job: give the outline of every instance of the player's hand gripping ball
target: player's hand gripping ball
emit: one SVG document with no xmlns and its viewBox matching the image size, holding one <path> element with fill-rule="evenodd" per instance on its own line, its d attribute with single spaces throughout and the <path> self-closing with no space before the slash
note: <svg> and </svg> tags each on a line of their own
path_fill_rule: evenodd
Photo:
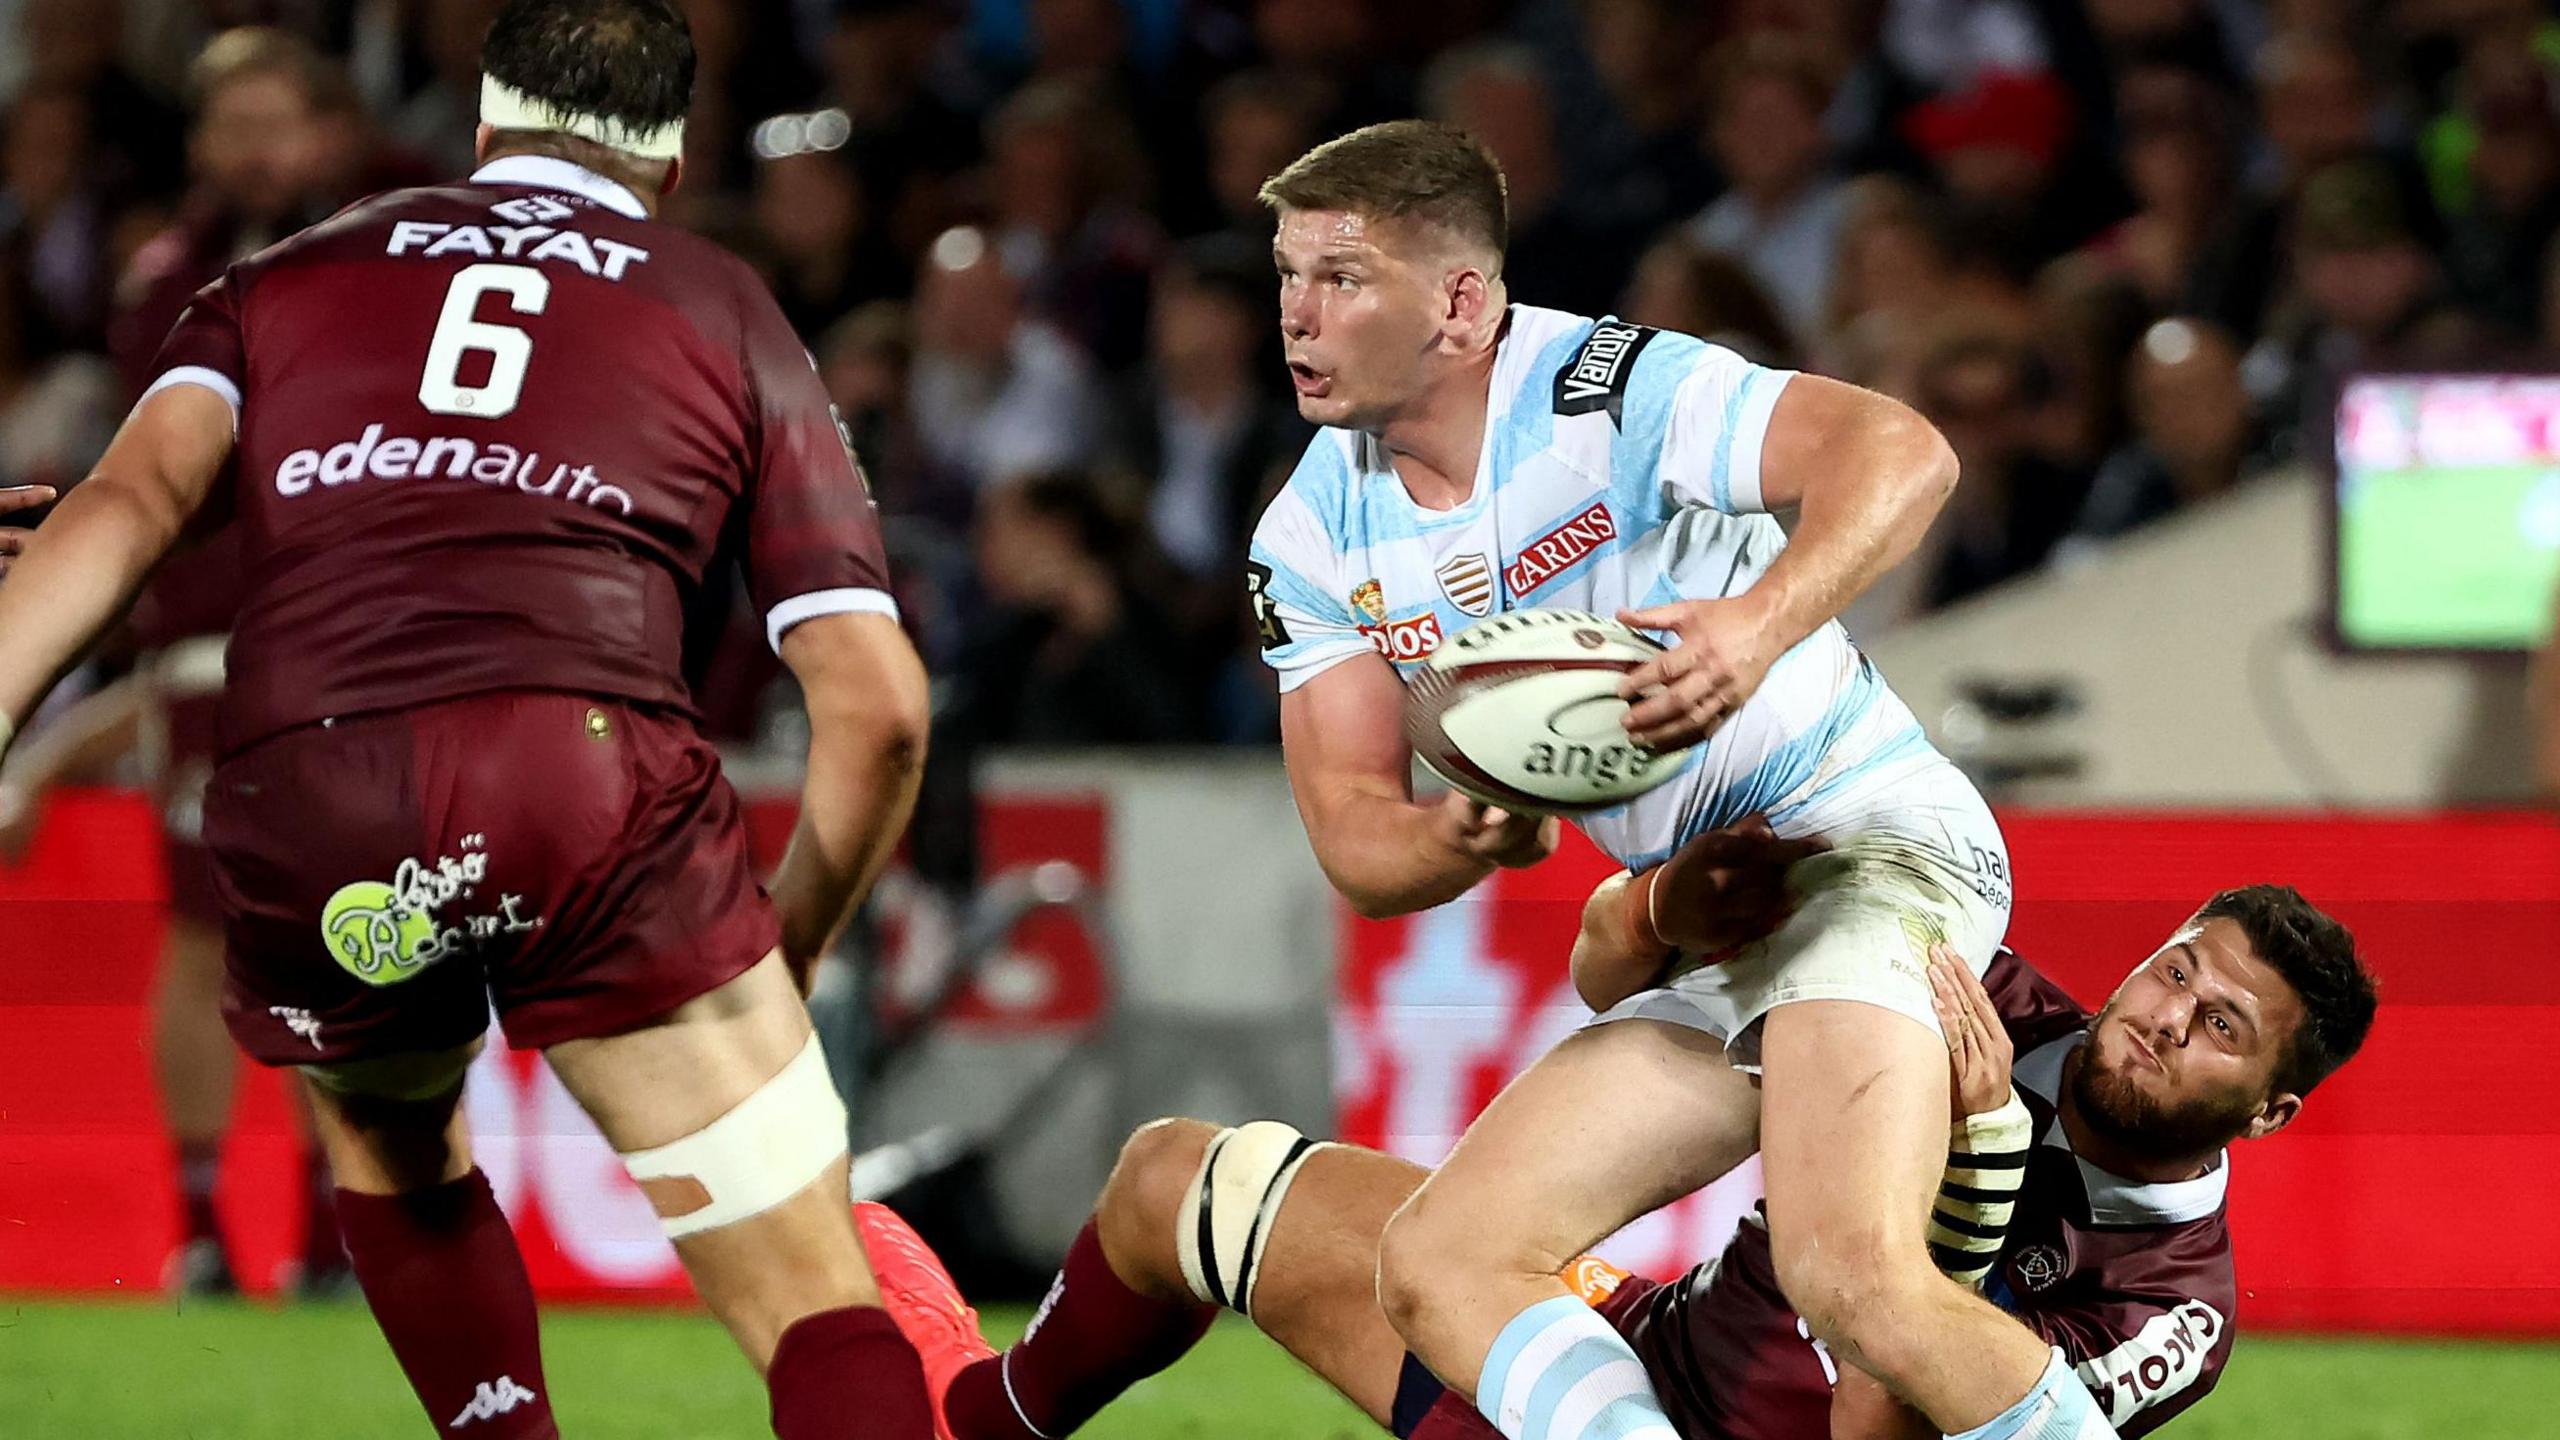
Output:
<svg viewBox="0 0 2560 1440">
<path fill-rule="evenodd" d="M 1662 654 L 1656 642 L 1615 620 L 1582 611 L 1538 608 L 1502 614 L 1460 631 L 1441 644 L 1409 684 L 1405 721 L 1411 746 L 1433 773 L 1473 799 L 1511 811 L 1555 815 L 1614 808 L 1660 785 L 1682 770 L 1686 750 L 1648 751 L 1634 743 L 1621 723 L 1629 704 L 1617 694 L 1622 676 Z"/>
</svg>

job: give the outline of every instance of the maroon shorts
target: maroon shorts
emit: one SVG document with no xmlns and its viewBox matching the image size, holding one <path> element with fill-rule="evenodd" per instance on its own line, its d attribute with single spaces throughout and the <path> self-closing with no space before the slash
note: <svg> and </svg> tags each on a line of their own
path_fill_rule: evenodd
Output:
<svg viewBox="0 0 2560 1440">
<path fill-rule="evenodd" d="M 223 927 L 224 918 L 214 879 L 212 857 L 200 839 L 190 838 L 164 827 L 163 853 L 170 919 L 213 931 Z"/>
<path fill-rule="evenodd" d="M 630 1031 L 745 972 L 778 943 L 778 921 L 752 870 L 739 807 L 713 752 L 686 720 L 607 701 L 550 693 L 498 693 L 303 728 L 259 743 L 219 767 L 206 796 L 206 828 L 227 935 L 226 1021 L 243 1049 L 267 1064 L 331 1063 L 461 1046 L 484 1031 L 492 1005 L 512 1045 L 526 1049 Z"/>
</svg>

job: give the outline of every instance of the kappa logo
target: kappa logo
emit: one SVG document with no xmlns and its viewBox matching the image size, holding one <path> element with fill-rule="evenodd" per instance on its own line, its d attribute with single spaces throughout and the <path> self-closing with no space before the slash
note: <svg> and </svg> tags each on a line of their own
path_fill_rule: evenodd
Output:
<svg viewBox="0 0 2560 1440">
<path fill-rule="evenodd" d="M 1022 1334 L 1021 1341 L 1026 1342 L 1042 1328 L 1063 1296 L 1066 1279 L 1063 1270 L 1053 1281 Z"/>
<path fill-rule="evenodd" d="M 495 1382 L 479 1382 L 472 1400 L 446 1427 L 450 1430 L 458 1430 L 470 1424 L 487 1421 L 511 1412 L 521 1405 L 536 1403 L 540 1398 L 536 1392 L 514 1381 L 511 1376 L 501 1375 Z"/>
<path fill-rule="evenodd" d="M 1557 415 L 1574 416 L 1606 409 L 1613 425 L 1623 429 L 1623 405 L 1636 357 L 1658 331 L 1653 328 L 1611 320 L 1598 323 L 1565 369 L 1556 376 L 1553 409 Z"/>
<path fill-rule="evenodd" d="M 1486 555 L 1481 552 L 1473 552 L 1450 558 L 1434 572 L 1446 595 L 1462 612 L 1475 617 L 1484 617 L 1490 613 L 1493 602 L 1493 572 Z"/>
<path fill-rule="evenodd" d="M 267 1008 L 270 1015 L 282 1021 L 290 1032 L 308 1041 L 315 1050 L 325 1049 L 321 1036 L 322 1024 L 308 1008 L 273 1006 Z"/>
<path fill-rule="evenodd" d="M 1502 575 L 1514 599 L 1528 595 L 1554 577 L 1594 552 L 1602 545 L 1620 535 L 1605 502 L 1595 501 L 1589 508 L 1527 545 Z"/>
</svg>

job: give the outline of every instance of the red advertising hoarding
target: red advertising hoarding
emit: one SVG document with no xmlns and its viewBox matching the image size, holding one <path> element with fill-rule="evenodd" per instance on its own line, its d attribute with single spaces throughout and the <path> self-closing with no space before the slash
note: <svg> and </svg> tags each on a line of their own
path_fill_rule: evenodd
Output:
<svg viewBox="0 0 2560 1440">
<path fill-rule="evenodd" d="M 2213 888 L 2262 877 L 2294 882 L 2356 927 L 2384 979 L 2386 1004 L 2366 1054 L 2316 1094 L 2296 1127 L 2236 1154 L 2230 1203 L 2252 1327 L 2560 1335 L 2560 1217 L 2534 1180 L 2560 1171 L 2560 1112 L 2550 1107 L 2549 1056 L 2560 1052 L 2560 827 L 2538 818 L 2304 818 L 2006 815 L 2021 890 L 2012 943 L 2093 1003 Z M 145 998 L 160 926 L 156 838 L 144 807 L 125 796 L 84 794 L 62 800 L 30 865 L 0 872 L 0 1290 L 151 1290 L 174 1235 L 169 1164 L 150 1087 Z M 1581 898 L 1608 867 L 1578 840 L 1553 864 L 1498 878 L 1467 900 L 1397 923 L 1344 920 L 1336 1066 L 1344 1137 L 1430 1161 L 1499 1086 L 1579 1020 L 1562 968 Z M 647 1298 L 677 1293 L 665 1245 L 613 1158 L 533 1057 L 503 1052 L 483 1060 L 470 1105 L 482 1161 L 517 1222 L 545 1294 Z M 290 1120 L 273 1077 L 246 1069 L 220 1204 L 255 1289 L 292 1250 L 298 1168 Z M 986 844 L 991 868 L 1060 857 L 1103 876 L 1104 802 L 990 800 Z M 1713 1250 L 1753 1192 L 1750 1174 L 1619 1236 L 1613 1254 L 1649 1272 L 1668 1273 Z M 1048 970 L 1037 1024 L 1075 1021 L 1100 995 L 1098 958 L 1063 916 L 1027 926 L 1019 946 Z M 760 845 L 774 850 L 789 827 L 788 804 L 756 809 Z M 972 1004 L 968 1024 L 1025 1024 L 1023 1014 Z"/>
</svg>

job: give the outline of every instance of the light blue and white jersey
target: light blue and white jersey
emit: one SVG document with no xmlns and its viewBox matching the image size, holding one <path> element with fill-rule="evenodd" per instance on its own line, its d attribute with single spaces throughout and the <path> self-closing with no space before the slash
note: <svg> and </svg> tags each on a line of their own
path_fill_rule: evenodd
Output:
<svg viewBox="0 0 2560 1440">
<path fill-rule="evenodd" d="M 1250 548 L 1249 583 L 1265 650 L 1285 692 L 1344 661 L 1375 650 L 1409 676 L 1445 636 L 1498 611 L 1542 605 L 1599 612 L 1742 594 L 1787 543 L 1761 501 L 1760 452 L 1772 412 L 1791 376 L 1682 334 L 1515 305 L 1492 372 L 1484 446 L 1470 499 L 1445 513 L 1416 505 L 1373 437 L 1334 428 L 1321 431 L 1260 522 Z M 1600 847 L 1633 869 L 1657 863 L 1690 837 L 1762 811 L 1782 835 L 1843 837 L 1880 828 L 1918 831 L 1943 843 L 1950 809 L 1979 814 L 1982 802 L 1835 622 L 1781 656 L 1754 697 L 1688 759 L 1680 776 L 1626 805 L 1582 817 L 1580 824 Z"/>
</svg>

